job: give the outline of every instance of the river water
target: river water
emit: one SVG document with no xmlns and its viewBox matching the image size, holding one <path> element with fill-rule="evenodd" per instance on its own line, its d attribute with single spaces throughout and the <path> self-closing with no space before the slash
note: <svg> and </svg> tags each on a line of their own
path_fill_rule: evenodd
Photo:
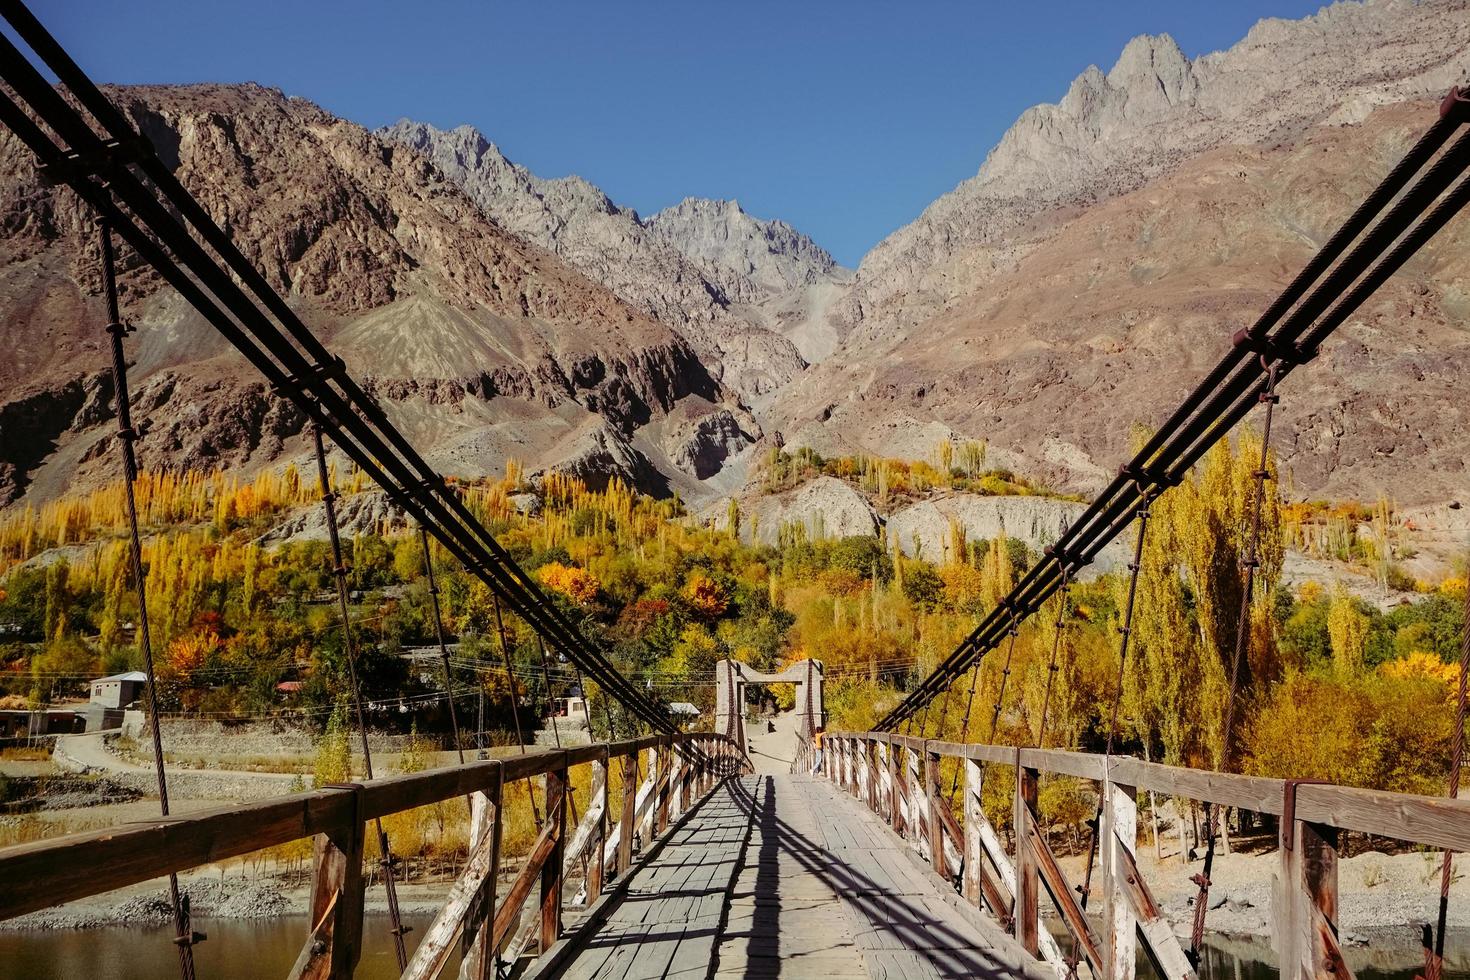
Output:
<svg viewBox="0 0 1470 980">
<path fill-rule="evenodd" d="M 165 928 L 112 927 L 95 929 L 21 932 L 0 932 L 0 980 L 164 980 L 177 975 L 177 956 Z M 195 949 L 200 980 L 247 980 L 285 976 L 301 947 L 308 926 L 304 917 L 285 917 L 267 920 L 199 919 L 195 925 L 211 937 Z M 1267 980 L 1278 976 L 1269 945 L 1220 939 L 1209 945 L 1201 971 L 1201 980 Z M 356 975 L 364 980 L 384 980 L 399 976 L 384 918 L 372 916 L 367 923 L 365 951 Z M 1413 951 L 1388 955 L 1355 951 L 1352 964 L 1361 980 L 1411 980 L 1417 971 Z M 428 917 L 405 917 L 414 928 L 407 938 L 412 947 L 428 924 Z M 1470 972 L 1448 971 L 1446 977 L 1470 978 Z M 1139 977 L 1152 976 L 1146 963 L 1139 969 Z M 444 974 L 454 976 L 455 963 Z"/>
</svg>

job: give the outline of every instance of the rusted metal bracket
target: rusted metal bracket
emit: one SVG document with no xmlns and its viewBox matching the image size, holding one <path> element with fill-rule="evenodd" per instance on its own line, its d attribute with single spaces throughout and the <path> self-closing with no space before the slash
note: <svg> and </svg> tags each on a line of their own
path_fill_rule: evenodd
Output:
<svg viewBox="0 0 1470 980">
<path fill-rule="evenodd" d="M 80 182 L 92 177 L 106 178 L 117 170 L 141 162 L 155 153 L 152 146 L 144 137 L 135 134 L 132 138 L 107 140 L 90 149 L 82 151 L 74 150 L 66 152 L 59 157 L 40 163 L 41 174 L 53 183 L 69 183 Z"/>
</svg>

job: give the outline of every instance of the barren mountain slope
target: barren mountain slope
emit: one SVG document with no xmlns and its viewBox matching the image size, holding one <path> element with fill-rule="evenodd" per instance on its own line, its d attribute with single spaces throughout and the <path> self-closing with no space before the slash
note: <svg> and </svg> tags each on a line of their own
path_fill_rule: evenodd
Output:
<svg viewBox="0 0 1470 980">
<path fill-rule="evenodd" d="M 595 428 L 606 442 L 625 443 L 691 395 L 707 411 L 754 431 L 684 339 L 545 252 L 505 232 L 420 155 L 389 144 L 307 102 L 258 86 L 116 88 L 111 93 L 217 221 L 437 463 L 457 473 L 496 472 L 511 455 L 534 467 L 566 461 L 555 453 L 576 433 Z M 90 219 L 68 190 L 48 188 L 25 149 L 9 136 L 0 137 L 0 246 L 0 343 L 16 354 L 0 360 L 0 498 L 9 499 L 33 482 L 38 496 L 70 483 L 117 471 L 108 457 L 110 382 L 105 375 L 96 242 Z M 145 438 L 139 447 L 145 464 L 254 465 L 293 450 L 303 419 L 272 396 L 245 363 L 148 271 L 124 252 L 121 285 L 127 318 L 140 328 L 128 341 Z M 658 460 L 635 457 L 648 489 L 663 489 L 672 457 L 692 450 L 677 444 L 657 447 Z"/>
<path fill-rule="evenodd" d="M 680 331 L 726 384 L 753 399 L 787 383 L 806 366 L 793 343 L 780 332 L 781 323 L 760 310 L 816 285 L 846 282 L 846 275 L 822 249 L 784 223 L 754 219 L 732 202 L 689 200 L 644 222 L 634 210 L 614 204 L 601 190 L 578 176 L 544 180 L 511 160 L 474 128 L 465 125 L 448 131 L 405 120 L 380 131 L 381 136 L 420 151 L 508 231 L 553 252 L 630 304 Z"/>
<path fill-rule="evenodd" d="M 989 439 L 1001 458 L 1063 486 L 1094 489 L 1127 457 L 1131 422 L 1155 426 L 1225 350 L 1233 331 L 1251 322 L 1435 117 L 1435 104 L 1411 103 L 1376 110 L 1358 124 L 1319 126 L 1291 145 L 1227 146 L 1205 153 L 1141 190 L 1096 205 L 1049 234 L 946 311 L 913 329 L 878 334 L 811 371 L 774 409 L 787 443 L 927 456 L 938 436 L 951 431 Z M 1470 488 L 1464 455 L 1470 351 L 1470 235 L 1463 215 L 1393 279 L 1326 345 L 1320 358 L 1285 381 L 1274 436 L 1296 495 L 1370 499 L 1385 491 L 1407 504 L 1462 497 Z"/>
<path fill-rule="evenodd" d="M 1080 210 L 1143 186 L 1204 151 L 1221 146 L 1292 143 L 1314 125 L 1358 122 L 1374 106 L 1441 96 L 1470 70 L 1470 3 L 1465 0 L 1344 0 L 1300 21 L 1264 19 L 1231 49 L 1189 60 L 1168 36 L 1141 36 L 1130 42 L 1107 74 L 1092 66 L 1074 80 L 1059 103 L 1035 106 L 1023 113 L 988 156 L 976 175 L 932 203 L 916 221 L 891 235 L 863 257 L 854 288 L 834 315 L 839 332 L 858 331 L 857 343 L 920 323 L 966 296 L 991 277 L 1013 269 L 1017 260 Z"/>
</svg>

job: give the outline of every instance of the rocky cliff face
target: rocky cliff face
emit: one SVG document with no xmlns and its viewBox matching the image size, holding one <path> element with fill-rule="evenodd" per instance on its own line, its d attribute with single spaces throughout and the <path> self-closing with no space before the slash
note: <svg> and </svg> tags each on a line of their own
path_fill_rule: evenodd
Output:
<svg viewBox="0 0 1470 980">
<path fill-rule="evenodd" d="M 1377 0 L 1336 5 L 1305 21 L 1264 21 L 1231 50 L 1189 61 L 1167 37 L 1137 37 L 1108 73 L 1089 68 L 1058 103 L 1027 110 L 991 153 L 978 173 L 867 255 L 841 308 L 840 342 L 833 354 L 785 392 L 767 417 L 789 443 L 830 451 L 904 446 L 922 456 L 939 435 L 985 439 L 1016 468 L 1070 489 L 1093 491 L 1126 459 L 1131 425 L 1156 425 L 1226 349 L 1233 331 L 1250 323 L 1433 120 L 1438 100 L 1470 63 L 1470 5 L 1460 0 L 1415 3 Z M 1311 364 L 1285 384 L 1277 440 L 1296 495 L 1371 499 L 1384 492 L 1407 504 L 1463 496 L 1470 484 L 1455 433 L 1464 425 L 1463 378 L 1470 365 L 1470 309 L 1462 295 L 1470 249 L 1460 220 L 1380 291 Z"/>
<path fill-rule="evenodd" d="M 919 219 L 885 239 L 864 257 L 842 316 L 847 330 L 867 324 L 875 333 L 891 322 L 914 323 L 942 311 L 994 274 L 1012 269 L 1018 258 L 1078 211 L 1138 189 L 1203 152 L 1229 145 L 1272 145 L 1296 142 L 1315 126 L 1359 123 L 1374 106 L 1441 97 L 1450 85 L 1463 82 L 1470 46 L 1470 7 L 1462 0 L 1338 2 L 1303 20 L 1264 19 L 1231 49 L 1188 60 L 1169 36 L 1134 37 L 1108 73 L 1091 66 L 1073 81 L 1059 103 L 1036 106 L 1024 112 L 991 152 L 975 175 L 930 205 Z"/>
<path fill-rule="evenodd" d="M 512 161 L 473 127 L 463 126 L 448 131 L 404 120 L 379 132 L 384 138 L 419 151 L 506 230 L 553 253 L 636 308 L 677 330 L 705 360 L 719 379 L 751 400 L 788 384 L 806 365 L 792 341 L 769 323 L 760 310 L 816 285 L 846 280 L 829 255 L 785 223 L 752 218 L 733 203 L 689 200 L 644 222 L 634 210 L 617 205 L 598 188 L 577 176 L 544 180 Z"/>
<path fill-rule="evenodd" d="M 431 459 L 457 473 L 495 472 L 513 455 L 534 469 L 562 462 L 556 451 L 591 420 L 627 441 L 690 397 L 713 411 L 735 403 L 684 338 L 544 251 L 508 233 L 421 155 L 378 138 L 305 102 L 257 86 L 113 89 L 112 96 L 240 248 L 379 398 Z M 67 190 L 46 186 L 18 140 L 0 136 L 0 305 L 6 309 L 2 338 L 15 355 L 0 363 L 0 425 L 4 432 L 0 501 L 35 485 L 39 494 L 117 471 L 104 421 L 110 413 L 96 246 L 90 217 Z M 300 449 L 301 416 L 268 393 L 247 365 L 131 255 L 123 253 L 121 287 L 127 318 L 140 329 L 129 341 L 145 465 L 256 465 Z M 651 445 L 623 475 L 657 491 L 662 481 L 649 477 L 689 451 L 679 443 Z"/>
<path fill-rule="evenodd" d="M 675 206 L 654 214 L 644 224 L 653 234 L 696 263 L 732 302 L 756 305 L 817 284 L 840 278 L 842 272 L 828 253 L 784 221 L 756 219 L 734 201 L 687 198 Z"/>
<path fill-rule="evenodd" d="M 645 219 L 580 178 L 542 179 L 510 161 L 479 133 L 403 123 L 375 136 L 306 102 L 253 86 L 118 89 L 113 93 L 190 189 L 440 467 L 463 475 L 497 471 L 513 456 L 533 470 L 561 464 L 598 479 L 615 472 L 649 491 L 735 492 L 763 427 L 789 446 L 923 458 L 942 437 L 987 439 L 993 461 L 1071 490 L 1096 489 L 1126 456 L 1132 424 L 1156 425 L 1430 123 L 1439 97 L 1470 68 L 1470 0 L 1340 2 L 1300 21 L 1263 21 L 1230 50 L 1189 60 L 1167 36 L 1136 37 L 1109 71 L 1087 68 L 1055 103 L 1024 112 L 971 177 L 871 251 L 854 276 L 787 224 L 753 218 L 733 202 L 690 200 Z M 1284 389 L 1277 441 L 1295 496 L 1394 497 L 1403 505 L 1434 504 L 1470 494 L 1462 443 L 1470 344 L 1470 239 L 1457 221 L 1377 294 Z M 48 188 L 18 140 L 0 138 L 0 505 L 27 489 L 39 497 L 116 470 L 107 439 L 110 394 L 91 219 L 69 193 Z M 144 462 L 252 467 L 301 450 L 301 417 L 276 401 L 215 334 L 127 253 L 121 279 L 145 437 Z"/>
</svg>

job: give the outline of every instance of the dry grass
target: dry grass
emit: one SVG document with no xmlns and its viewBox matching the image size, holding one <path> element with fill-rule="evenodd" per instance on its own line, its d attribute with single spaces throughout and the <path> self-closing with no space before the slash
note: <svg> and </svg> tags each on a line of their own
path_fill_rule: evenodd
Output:
<svg viewBox="0 0 1470 980">
<path fill-rule="evenodd" d="M 296 755 L 288 756 L 279 756 L 255 754 L 227 755 L 194 755 L 166 750 L 163 757 L 171 767 L 194 770 L 220 770 L 299 774 L 310 775 L 313 759 Z M 149 758 L 142 758 L 143 763 Z"/>
<path fill-rule="evenodd" d="M 50 760 L 51 755 L 50 749 L 42 746 L 14 746 L 0 749 L 0 760 L 7 761 L 29 761 L 42 762 Z"/>
<path fill-rule="evenodd" d="M 51 839 L 74 833 L 93 830 L 109 826 L 111 821 L 99 818 L 71 817 L 44 819 L 31 815 L 0 817 L 0 848 Z"/>
</svg>

